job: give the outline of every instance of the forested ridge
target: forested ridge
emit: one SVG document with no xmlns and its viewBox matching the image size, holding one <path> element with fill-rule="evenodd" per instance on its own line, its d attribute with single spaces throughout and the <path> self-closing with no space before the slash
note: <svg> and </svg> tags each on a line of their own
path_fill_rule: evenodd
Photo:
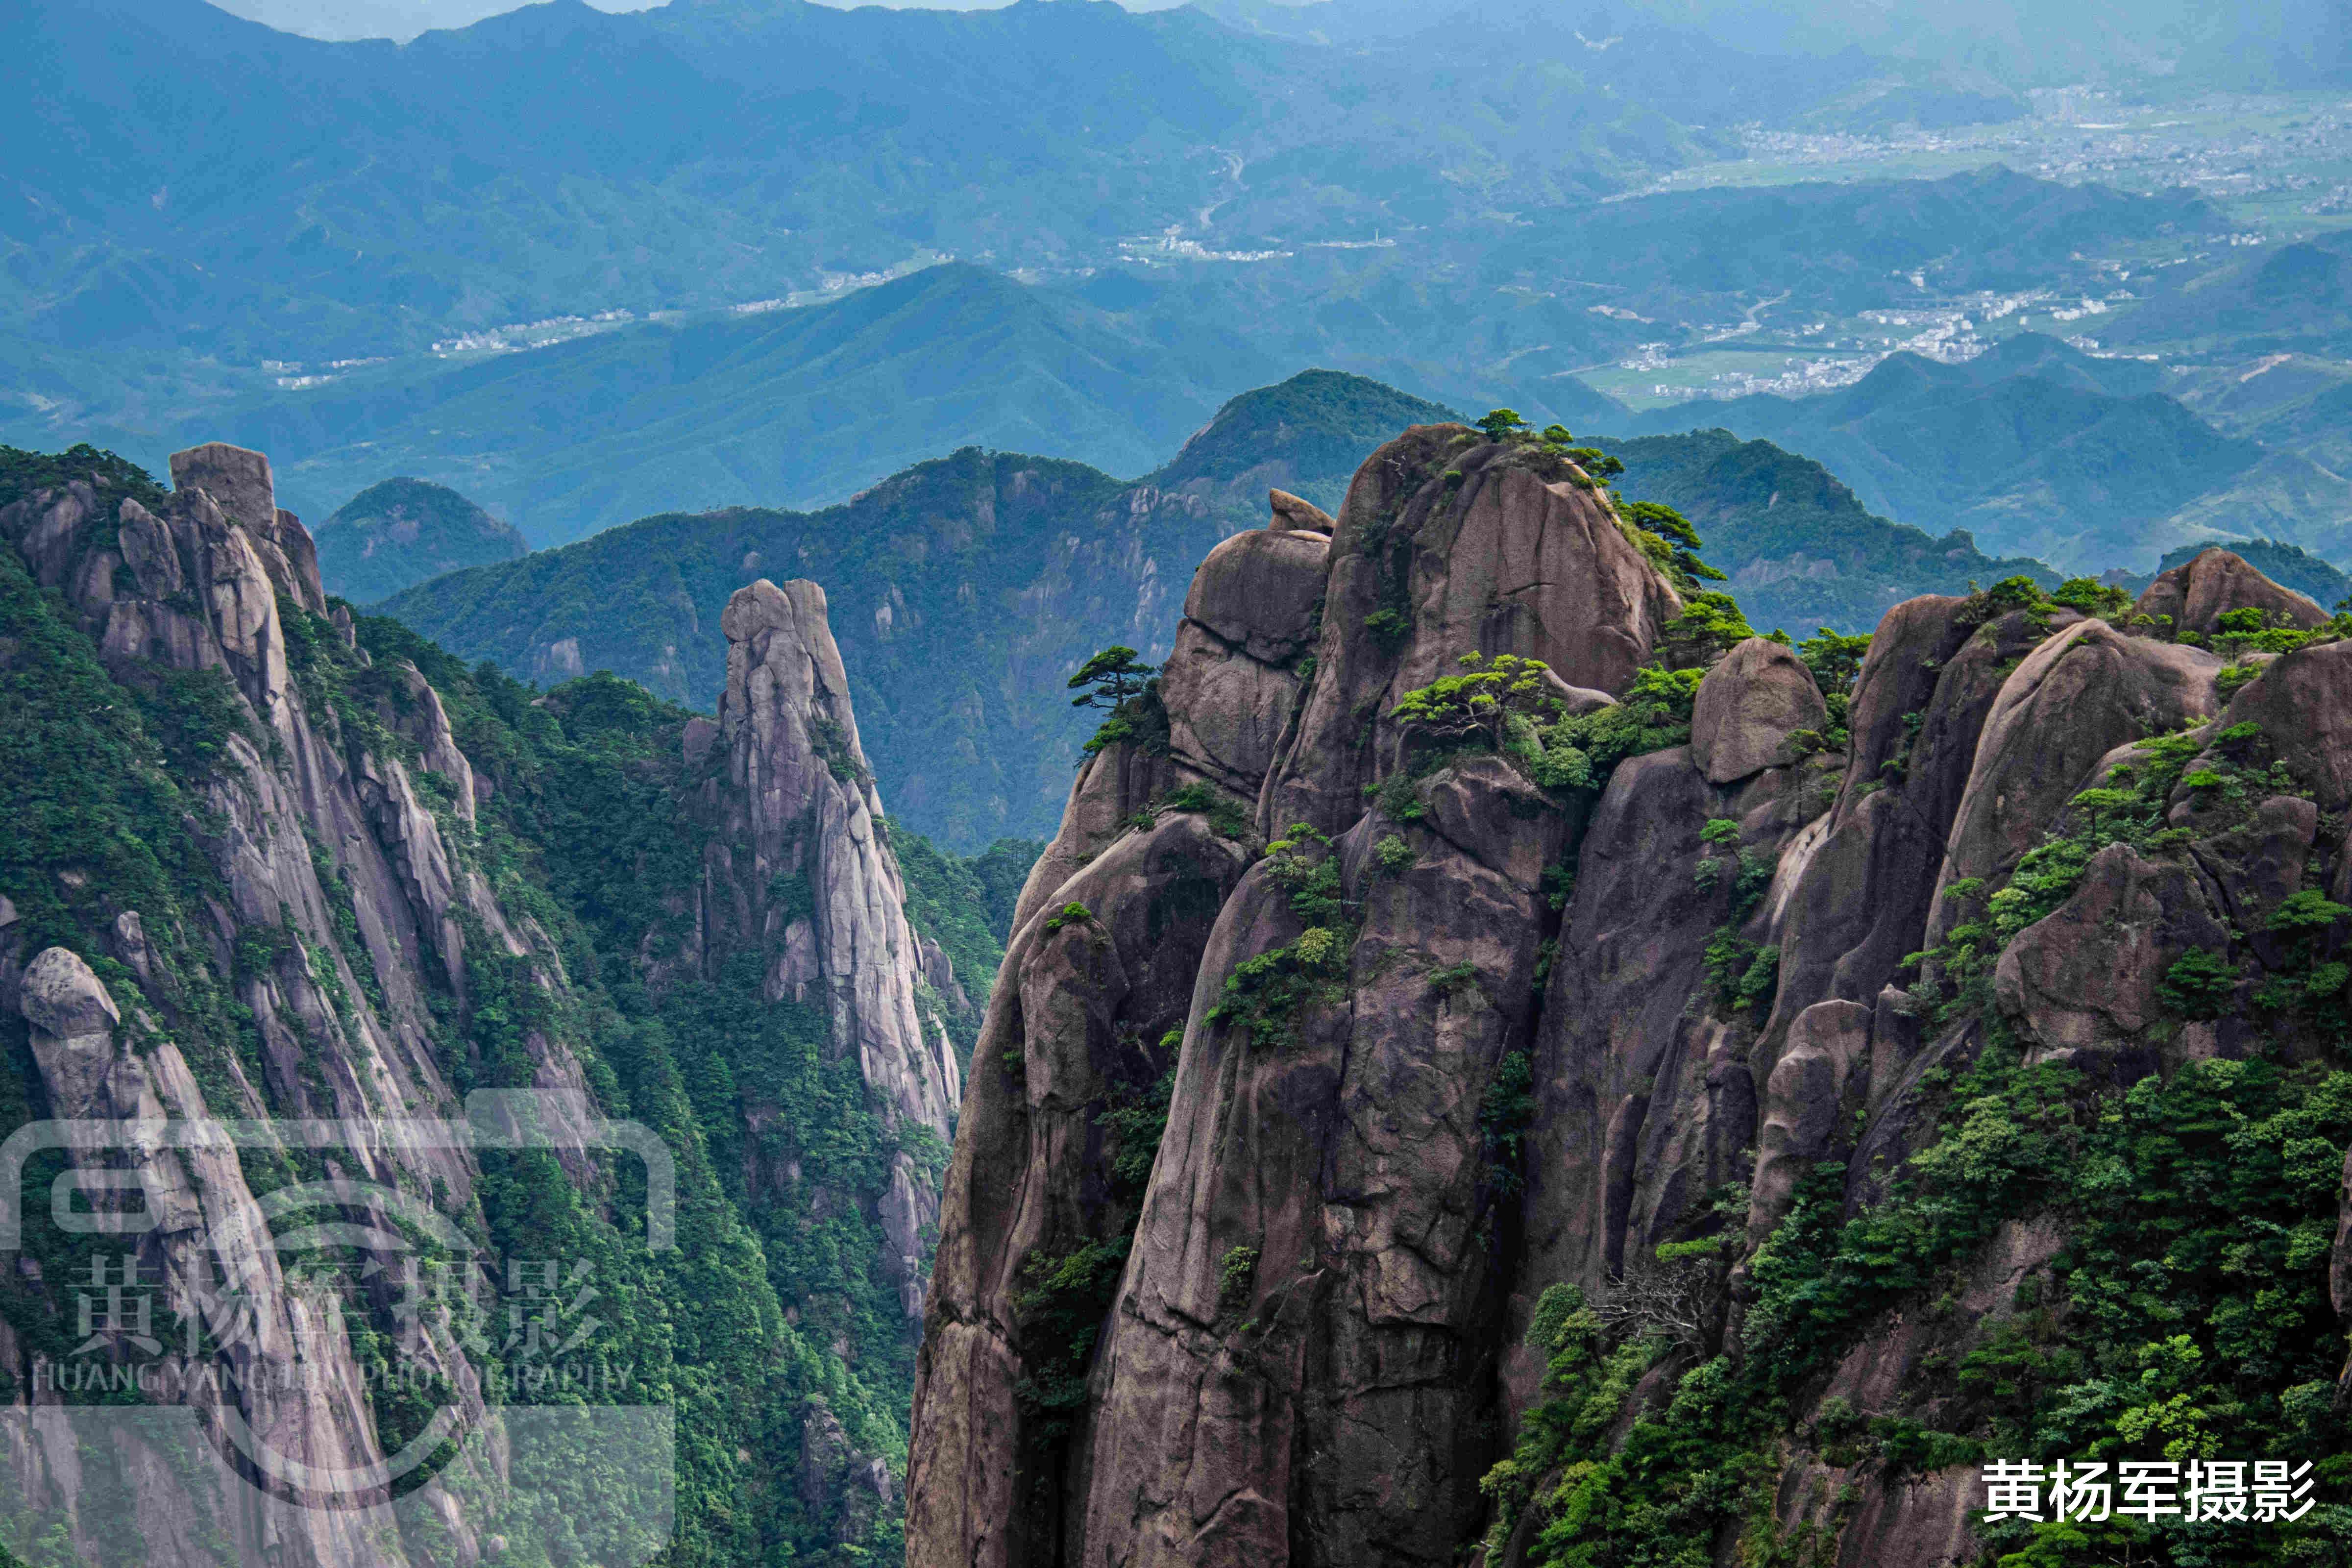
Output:
<svg viewBox="0 0 2352 1568">
<path fill-rule="evenodd" d="M 12 804 L 0 864 L 11 990 L 36 952 L 73 953 L 120 1009 L 142 1055 L 175 1048 L 208 1102 L 258 1116 L 299 1117 L 366 1091 L 368 1047 L 414 1028 L 423 1077 L 387 1115 L 434 1113 L 433 1074 L 454 1101 L 477 1089 L 542 1087 L 567 1059 L 602 1115 L 649 1127 L 677 1159 L 677 1249 L 646 1249 L 644 1175 L 625 1161 L 599 1175 L 542 1151 L 484 1155 L 468 1196 L 434 1175 L 422 1187 L 463 1229 L 489 1280 L 517 1259 L 563 1258 L 594 1287 L 587 1383 L 551 1394 L 506 1374 L 498 1335 L 459 1342 L 437 1379 L 369 1390 L 374 1440 L 394 1450 L 443 1403 L 591 1403 L 617 1378 L 627 1403 L 675 1408 L 678 1436 L 671 1563 L 884 1562 L 895 1555 L 914 1339 L 875 1208 L 899 1162 L 936 1173 L 948 1157 L 943 1136 L 878 1104 L 820 1000 L 768 995 L 758 951 L 695 952 L 705 859 L 729 831 L 704 804 L 725 784 L 726 747 L 684 743 L 696 715 L 607 674 L 540 690 L 484 664 L 467 667 L 398 623 L 278 585 L 272 605 L 295 724 L 240 689 L 237 652 L 190 668 L 98 646 L 73 591 L 38 581 L 45 561 L 113 557 L 118 605 L 141 591 L 118 531 L 124 500 L 176 520 L 171 494 L 131 466 L 84 447 L 54 458 L 0 453 L 0 504 L 16 537 L 64 503 L 81 518 L 42 560 L 0 550 L 0 793 Z M 993 973 L 1005 884 L 1026 869 L 1019 845 L 968 864 L 894 828 L 917 931 L 953 954 L 953 994 L 929 998 L 941 1026 L 969 1038 Z M 398 766 L 428 823 L 375 831 L 439 841 L 456 879 L 453 945 L 378 901 L 372 858 L 335 832 L 370 831 L 315 802 L 340 770 L 362 793 Z M 74 1313 L 56 1294 L 119 1241 L 59 1232 L 37 1207 L 20 1267 L 0 1287 L 11 1392 L 23 1397 L 27 1366 L 72 1357 Z M 18 1476 L 1 1550 L 34 1568 L 142 1550 L 142 1510 L 108 1514 L 101 1485 L 46 1501 Z M 27 1011 L 0 1009 L 7 1124 L 65 1112 Z M 252 912 L 251 859 L 290 834 L 319 906 Z M 353 1366 L 391 1360 L 400 1322 L 393 1295 L 362 1290 L 345 1320 Z M 621 1552 L 660 1516 L 651 1496 L 580 1524 L 632 1519 L 617 1537 L 510 1539 L 508 1561 L 575 1549 Z M 256 1196 L 325 1173 L 315 1150 L 247 1152 L 244 1174 Z M 768 891 L 784 910 L 817 902 L 805 875 Z M 178 613 L 205 616 L 205 598 L 181 589 Z M 41 1155 L 26 1180 L 40 1185 L 61 1160 Z"/>
</svg>

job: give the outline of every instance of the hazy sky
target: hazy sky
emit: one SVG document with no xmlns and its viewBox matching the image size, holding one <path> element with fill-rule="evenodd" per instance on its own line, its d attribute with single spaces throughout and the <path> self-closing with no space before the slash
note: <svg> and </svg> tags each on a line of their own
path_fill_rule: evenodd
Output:
<svg viewBox="0 0 2352 1568">
<path fill-rule="evenodd" d="M 517 0 L 212 0 L 226 10 L 282 30 L 320 38 L 391 37 L 404 40 L 430 28 L 464 26 L 487 16 L 518 9 Z M 863 4 L 946 9 L 989 9 L 1010 0 L 857 0 Z M 609 12 L 648 8 L 641 0 L 586 0 Z M 1183 0 L 1120 0 L 1133 9 L 1159 9 Z M 845 0 L 819 0 L 825 4 L 844 4 Z"/>
</svg>

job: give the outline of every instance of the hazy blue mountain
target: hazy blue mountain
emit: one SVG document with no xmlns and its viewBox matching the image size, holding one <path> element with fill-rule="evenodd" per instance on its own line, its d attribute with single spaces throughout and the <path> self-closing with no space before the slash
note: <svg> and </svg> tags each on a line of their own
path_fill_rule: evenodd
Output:
<svg viewBox="0 0 2352 1568">
<path fill-rule="evenodd" d="M 1743 49 L 1822 52 L 1853 48 L 1884 62 L 2019 88 L 2054 87 L 2097 80 L 2124 87 L 2184 83 L 2257 89 L 2306 89 L 2352 81 L 2352 17 L 2332 0 L 2249 0 L 2224 5 L 2200 0 L 2074 0 L 2057 5 L 2032 0 L 1651 0 L 1638 8 L 1684 25 L 1703 27 Z"/>
<path fill-rule="evenodd" d="M 361 605 L 372 604 L 412 584 L 463 568 L 518 558 L 529 549 L 521 534 L 452 489 L 404 476 L 382 481 L 361 491 L 312 531 L 325 590 Z"/>
<path fill-rule="evenodd" d="M 979 12 L 843 10 L 791 0 L 709 0 L 617 16 L 556 0 L 405 44 L 320 42 L 274 32 L 194 0 L 6 0 L 0 13 L 21 78 L 44 84 L 0 104 L 0 145 L 14 197 L 0 223 L 24 248 L 0 292 L 0 322 L 43 341 L 198 349 L 232 362 L 331 360 L 416 350 L 441 335 L 568 312 L 725 306 L 902 262 L 929 247 L 1014 266 L 1059 266 L 1189 224 L 1231 192 L 1234 169 L 1320 146 L 1318 218 L 1429 223 L 1480 216 L 1499 197 L 1544 202 L 1601 194 L 1702 149 L 1614 69 L 1433 78 L 1420 58 L 1341 54 L 1237 31 L 1188 8 L 1140 16 L 1106 4 L 1025 4 Z M 1437 134 L 1500 176 L 1474 185 L 1433 175 L 1425 153 Z"/>
<path fill-rule="evenodd" d="M 384 609 L 470 660 L 488 658 L 520 677 L 545 681 L 601 668 L 631 677 L 662 695 L 706 708 L 723 686 L 725 647 L 717 619 L 734 589 L 757 577 L 810 577 L 824 585 L 853 685 L 861 732 L 894 815 L 959 849 L 978 850 L 999 837 L 1049 835 L 1091 720 L 1068 705 L 1061 683 L 1086 656 L 1118 641 L 1160 658 L 1196 563 L 1223 536 L 1265 522 L 1268 486 L 1331 498 L 1373 447 L 1408 425 L 1444 416 L 1445 409 L 1357 378 L 1311 372 L 1234 400 L 1170 463 L 1142 480 L 1128 484 L 1082 464 L 969 447 L 893 476 L 848 502 L 812 513 L 754 508 L 650 517 L 575 544 L 444 577 L 398 595 Z"/>
<path fill-rule="evenodd" d="M 1801 399 L 1758 395 L 1706 405 L 1705 421 L 1806 453 L 1834 470 L 1872 510 L 1926 530 L 1966 529 L 1993 552 L 2035 555 L 2065 571 L 2141 570 L 2175 545 L 2213 536 L 2283 536 L 2332 550 L 2352 517 L 2352 487 L 2306 460 L 2221 433 L 2174 398 L 2147 389 L 2149 366 L 2094 359 L 2041 334 L 2021 334 L 1966 364 L 1945 364 L 1908 353 L 1893 355 L 1852 387 Z M 1633 429 L 1659 433 L 1696 423 L 1692 410 L 1674 407 L 1641 416 Z"/>
<path fill-rule="evenodd" d="M 1846 126 L 1857 132 L 1885 134 L 1903 130 L 1940 131 L 1967 126 L 2003 123 L 2021 119 L 2030 111 L 2027 101 L 2012 94 L 1902 85 L 1870 96 L 1837 118 Z"/>
<path fill-rule="evenodd" d="M 957 262 L 803 309 L 633 324 L 541 349 L 488 356 L 418 379 L 363 371 L 334 384 L 254 396 L 157 433 L 101 431 L 117 447 L 145 457 L 215 437 L 271 452 L 288 503 L 310 516 L 391 472 L 419 475 L 475 495 L 545 545 L 653 512 L 742 505 L 828 505 L 927 457 L 968 445 L 1073 458 L 1120 476 L 1149 472 L 1240 388 L 1321 358 L 1425 387 L 1444 367 L 1410 356 L 1324 355 L 1337 333 L 1312 333 L 1270 343 L 1205 319 L 1196 294 L 1109 272 L 1076 289 L 1037 289 Z M 1451 393 L 1444 404 L 1476 413 L 1502 403 L 1583 429 L 1611 426 L 1626 411 L 1571 375 L 1537 375 L 1523 368 Z M 1412 417 L 1383 405 L 1374 423 Z M 1347 426 L 1349 441 L 1370 438 L 1361 423 Z"/>
<path fill-rule="evenodd" d="M 230 0 L 221 7 L 235 15 L 284 31 L 329 41 L 381 38 L 404 42 L 430 29 L 463 27 L 513 8 L 510 0 Z M 602 10 L 633 10 L 648 8 L 643 0 L 591 0 Z"/>
<path fill-rule="evenodd" d="M 1068 706 L 1061 684 L 1085 657 L 1115 641 L 1160 659 L 1196 564 L 1222 537 L 1265 521 L 1265 489 L 1277 486 L 1334 508 L 1366 455 L 1409 425 L 1448 418 L 1448 409 L 1356 376 L 1318 370 L 1234 397 L 1163 467 L 1130 484 L 1083 465 L 971 447 L 908 468 L 844 504 L 810 513 L 751 508 L 652 516 L 577 543 L 418 584 L 383 607 L 467 660 L 490 659 L 520 677 L 545 683 L 603 668 L 628 677 L 675 700 L 707 707 L 724 681 L 718 615 L 734 590 L 757 576 L 808 576 L 824 586 L 855 691 L 862 736 L 898 818 L 963 852 L 1048 830 L 1092 721 Z M 1759 625 L 1867 631 L 1896 599 L 2024 573 L 2051 580 L 2034 563 L 1988 557 L 1963 532 L 1938 539 L 1874 515 L 1817 461 L 1715 430 L 1607 444 L 1628 462 L 1622 492 L 1684 509 Z"/>
<path fill-rule="evenodd" d="M 1710 188 L 1610 204 L 1595 222 L 1539 225 L 1498 250 L 1496 261 L 1555 279 L 1554 288 L 1583 289 L 1580 304 L 1604 303 L 1668 321 L 1699 307 L 1738 320 L 1738 301 L 1788 295 L 1788 310 L 1851 312 L 1875 307 L 1916 305 L 1922 297 L 1914 272 L 1937 295 L 2041 287 L 2072 276 L 2089 280 L 2097 258 L 2125 245 L 2173 234 L 2219 231 L 2226 221 L 2215 206 L 2185 189 L 2151 196 L 2036 179 L 1998 165 L 1936 179 Z"/>
<path fill-rule="evenodd" d="M 1597 443 L 1627 464 L 1617 488 L 1625 498 L 1672 505 L 1694 523 L 1706 541 L 1706 558 L 1729 574 L 1729 586 L 1752 625 L 1807 636 L 1824 625 L 1850 634 L 1870 631 L 1890 605 L 1923 593 L 1960 594 L 2017 574 L 2053 585 L 2059 580 L 2045 564 L 2029 558 L 1987 556 L 1962 530 L 1937 538 L 1871 513 L 1847 487 L 1821 464 L 1762 440 L 1745 441 L 1720 428 Z"/>
<path fill-rule="evenodd" d="M 968 444 L 1066 457 L 1123 476 L 1143 472 L 1235 392 L 1310 364 L 1366 375 L 1469 412 L 1503 404 L 1579 430 L 1628 428 L 1623 412 L 1579 376 L 1657 337 L 1682 342 L 1776 297 L 1783 312 L 1913 302 L 1906 268 L 1942 289 L 2069 282 L 2105 249 L 2212 221 L 2194 197 L 2137 198 L 1994 172 L 1937 181 L 1696 193 L 1595 205 L 1631 178 L 1728 148 L 1688 129 L 1852 86 L 1853 60 L 1822 77 L 1658 16 L 1571 7 L 1522 19 L 1487 6 L 1454 29 L 1408 7 L 1348 3 L 1348 15 L 1402 29 L 1341 47 L 1247 33 L 1191 10 L 1137 16 L 1106 5 L 1024 5 L 971 14 L 840 10 L 794 0 L 700 0 L 620 16 L 557 0 L 410 43 L 326 44 L 272 32 L 193 0 L 0 0 L 0 19 L 45 89 L 0 103 L 0 148 L 16 201 L 0 205 L 0 439 L 54 447 L 89 439 L 153 463 L 189 442 L 219 437 L 271 451 L 294 508 L 314 515 L 393 473 L 453 485 L 546 543 L 664 510 L 829 504 L 919 458 Z M 980 265 L 855 291 L 825 309 L 734 312 L 856 285 L 949 253 Z"/>
<path fill-rule="evenodd" d="M 2300 354 L 2263 355 L 2252 364 L 2233 361 L 2186 377 L 2180 396 L 2204 417 L 2230 434 L 2253 437 L 2271 447 L 2296 452 L 2341 473 L 2352 468 L 2352 363 Z"/>
<path fill-rule="evenodd" d="M 721 310 L 957 256 L 1041 281 L 1155 290 L 1150 331 L 1242 334 L 1270 356 L 1210 395 L 1301 363 L 1336 364 L 1452 400 L 1537 403 L 1542 380 L 1608 359 L 1659 328 L 1590 311 L 1610 303 L 1669 324 L 1737 318 L 1736 293 L 1790 296 L 1791 310 L 1900 294 L 1892 268 L 1929 268 L 1937 286 L 2067 274 L 2074 255 L 2208 219 L 2194 201 L 2126 197 L 2007 176 L 1788 193 L 1711 192 L 1593 206 L 1633 179 L 1738 147 L 1722 128 L 1870 89 L 1869 59 L 1756 53 L 1660 11 L 1472 5 L 1457 26 L 1425 7 L 1347 4 L 1347 16 L 1403 29 L 1389 40 L 1330 46 L 1244 31 L 1190 7 L 1139 16 L 1104 4 L 1028 4 L 970 13 L 834 8 L 796 0 L 700 0 L 619 16 L 558 0 L 410 42 L 325 43 L 271 31 L 194 0 L 0 0 L 0 17 L 30 91 L 0 102 L 0 236 L 16 259 L 0 279 L 0 434 L 50 442 L 162 433 L 278 382 L 433 380 L 430 346 L 560 318 Z M 1565 387 L 1548 413 L 1577 422 L 1580 388 Z"/>
<path fill-rule="evenodd" d="M 2339 231 L 2272 249 L 2265 247 L 2246 259 L 2159 291 L 2116 321 L 2104 336 L 2118 344 L 2172 344 L 2205 349 L 2226 345 L 2235 354 L 2352 352 L 2352 234 Z"/>
<path fill-rule="evenodd" d="M 1206 329 L 1154 338 L 1066 296 L 1049 296 L 974 266 L 952 263 L 859 292 L 830 305 L 676 324 L 655 322 L 471 363 L 424 381 L 353 384 L 258 400 L 205 422 L 226 438 L 283 456 L 280 482 L 293 495 L 337 494 L 393 468 L 457 484 L 512 519 L 536 543 L 561 542 L 649 512 L 749 504 L 802 506 L 835 501 L 922 458 L 969 444 L 1072 457 L 1113 472 L 1141 473 L 1210 416 L 1223 397 L 1280 369 L 1248 343 Z"/>
</svg>

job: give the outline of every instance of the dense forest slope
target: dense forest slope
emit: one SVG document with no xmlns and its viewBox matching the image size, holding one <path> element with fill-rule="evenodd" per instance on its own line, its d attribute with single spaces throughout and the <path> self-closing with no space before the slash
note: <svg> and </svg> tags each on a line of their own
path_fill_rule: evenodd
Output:
<svg viewBox="0 0 2352 1568">
<path fill-rule="evenodd" d="M 967 1084 L 922 1344 L 909 1469 L 908 1563 L 916 1568 L 1075 1564 L 1952 1564 L 2345 1563 L 2352 1517 L 2331 1500 L 2290 1525 L 1977 1523 L 1981 1458 L 2309 1458 L 2339 1488 L 2347 1435 L 2336 1394 L 2352 1283 L 2346 940 L 2352 924 L 2352 647 L 2342 622 L 2217 550 L 2166 573 L 2137 601 L 2082 578 L 2048 592 L 2026 578 L 1895 605 L 1869 639 L 1753 637 L 1671 513 L 1612 506 L 1562 447 L 1442 425 L 1412 428 L 1371 455 L 1328 530 L 1299 512 L 1221 543 L 1195 574 L 1160 680 L 1113 715 L 1027 888 Z"/>
<path fill-rule="evenodd" d="M 80 1118 L 74 1152 L 37 1154 L 20 1190 L 126 1158 L 156 1226 L 126 1237 L 67 1227 L 37 1200 L 0 1289 L 0 1561 L 330 1564 L 577 1561 L 859 1563 L 894 1555 L 914 1333 L 965 1052 L 996 954 L 980 879 L 906 836 L 903 877 L 816 585 L 750 582 L 719 617 L 729 662 L 714 722 L 606 676 L 538 692 L 323 595 L 308 532 L 276 505 L 265 458 L 219 445 L 176 456 L 173 489 L 89 448 L 0 466 L 0 1127 Z M 156 1289 L 137 1336 L 77 1333 L 75 1285 L 99 1265 Z M 530 1090 L 554 1147 L 449 1144 L 400 1129 L 447 1122 L 520 1128 L 512 1090 Z M 562 1384 L 543 1387 L 552 1351 L 513 1292 L 550 1259 L 563 1265 Z M 674 1162 L 674 1202 L 656 1200 L 654 1168 L 587 1147 L 621 1121 L 646 1128 Z M 618 1381 L 628 1410 L 669 1413 L 635 1451 L 582 1409 Z M 177 1146 L 131 1124 L 248 1121 L 241 1150 Z M 242 1327 L 205 1308 L 165 1323 L 228 1267 L 244 1286 Z M 227 1379 L 150 1387 L 160 1337 Z M 235 1485 L 207 1455 L 253 1452 L 256 1433 L 282 1485 Z M 285 1215 L 323 1208 L 324 1258 L 265 1235 Z M 418 1310 L 417 1263 L 436 1279 L 498 1318 Z M 125 1403 L 107 1368 L 137 1378 L 137 1431 L 88 1426 Z M 961 975 L 908 905 L 974 961 Z"/>
</svg>

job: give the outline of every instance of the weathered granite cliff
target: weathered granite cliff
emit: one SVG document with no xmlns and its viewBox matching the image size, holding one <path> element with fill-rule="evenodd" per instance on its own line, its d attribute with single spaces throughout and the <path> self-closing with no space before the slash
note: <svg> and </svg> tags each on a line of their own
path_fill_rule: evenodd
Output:
<svg viewBox="0 0 2352 1568">
<path fill-rule="evenodd" d="M 770 1002 L 819 1003 L 826 1012 L 830 1047 L 855 1054 L 860 1075 L 897 1125 L 924 1130 L 941 1145 L 950 1138 L 961 1092 L 961 1070 L 936 1003 L 927 1008 L 917 995 L 927 968 L 954 984 L 935 948 L 927 956 L 907 923 L 900 871 L 882 835 L 882 801 L 860 746 L 845 672 L 827 623 L 824 591 L 808 581 L 775 584 L 762 578 L 734 594 L 720 622 L 729 644 L 728 677 L 717 726 L 728 772 L 706 786 L 720 809 L 722 829 L 705 848 L 701 906 L 705 943 L 719 952 L 750 948 L 761 952 L 763 994 Z M 935 1175 L 910 1147 L 897 1153 L 880 1215 L 890 1250 L 885 1263 L 910 1320 L 919 1316 L 938 1199 Z"/>
<path fill-rule="evenodd" d="M 2083 581 L 2051 597 L 2025 581 L 1895 606 L 1869 643 L 1755 637 L 1706 583 L 1680 520 L 1614 509 L 1570 452 L 1444 425 L 1409 430 L 1365 463 L 1335 521 L 1277 494 L 1272 527 L 1221 544 L 1196 573 L 1168 666 L 1080 773 L 1058 837 L 1033 874 L 965 1092 L 918 1378 L 907 1532 L 911 1568 L 1326 1564 L 1780 1563 L 1928 1568 L 2029 1543 L 2031 1521 L 1980 1522 L 1979 1458 L 2320 1453 L 2344 1435 L 2334 1391 L 2352 1275 L 2352 1076 L 2341 1071 L 2352 879 L 2352 644 L 2324 614 L 2218 551 L 2165 575 L 2138 605 Z"/>
<path fill-rule="evenodd" d="M 275 503 L 266 458 L 216 444 L 175 456 L 170 493 L 117 460 L 79 448 L 0 509 L 0 759 L 12 797 L 0 858 L 0 1129 L 11 1141 L 0 1314 L 0 1548 L 89 1562 L 468 1564 L 512 1552 L 717 1563 L 897 1538 L 890 1382 L 910 1351 L 942 1151 L 961 1085 L 940 1021 L 952 969 L 912 933 L 818 589 L 755 582 L 728 609 L 729 686 L 717 727 L 605 679 L 541 696 L 324 598 L 308 532 Z M 39 1193 L 61 1155 L 38 1153 L 49 1121 L 80 1186 L 137 1189 L 129 1235 L 52 1222 Z M 581 1378 L 675 1417 L 678 1440 L 635 1468 L 624 1434 L 581 1426 Z M 612 1125 L 644 1123 L 677 1173 L 667 1202 Z M 329 1211 L 306 1256 L 274 1233 L 303 1205 Z M 529 1132 L 508 1090 L 532 1090 L 544 1152 L 498 1152 Z M 845 1266 L 795 1254 L 767 1232 L 838 1247 Z M 863 1307 L 875 1235 L 885 1313 Z M 550 1406 L 539 1391 L 560 1354 L 569 1391 Z M 594 1497 L 571 1490 L 595 1455 Z"/>
</svg>

